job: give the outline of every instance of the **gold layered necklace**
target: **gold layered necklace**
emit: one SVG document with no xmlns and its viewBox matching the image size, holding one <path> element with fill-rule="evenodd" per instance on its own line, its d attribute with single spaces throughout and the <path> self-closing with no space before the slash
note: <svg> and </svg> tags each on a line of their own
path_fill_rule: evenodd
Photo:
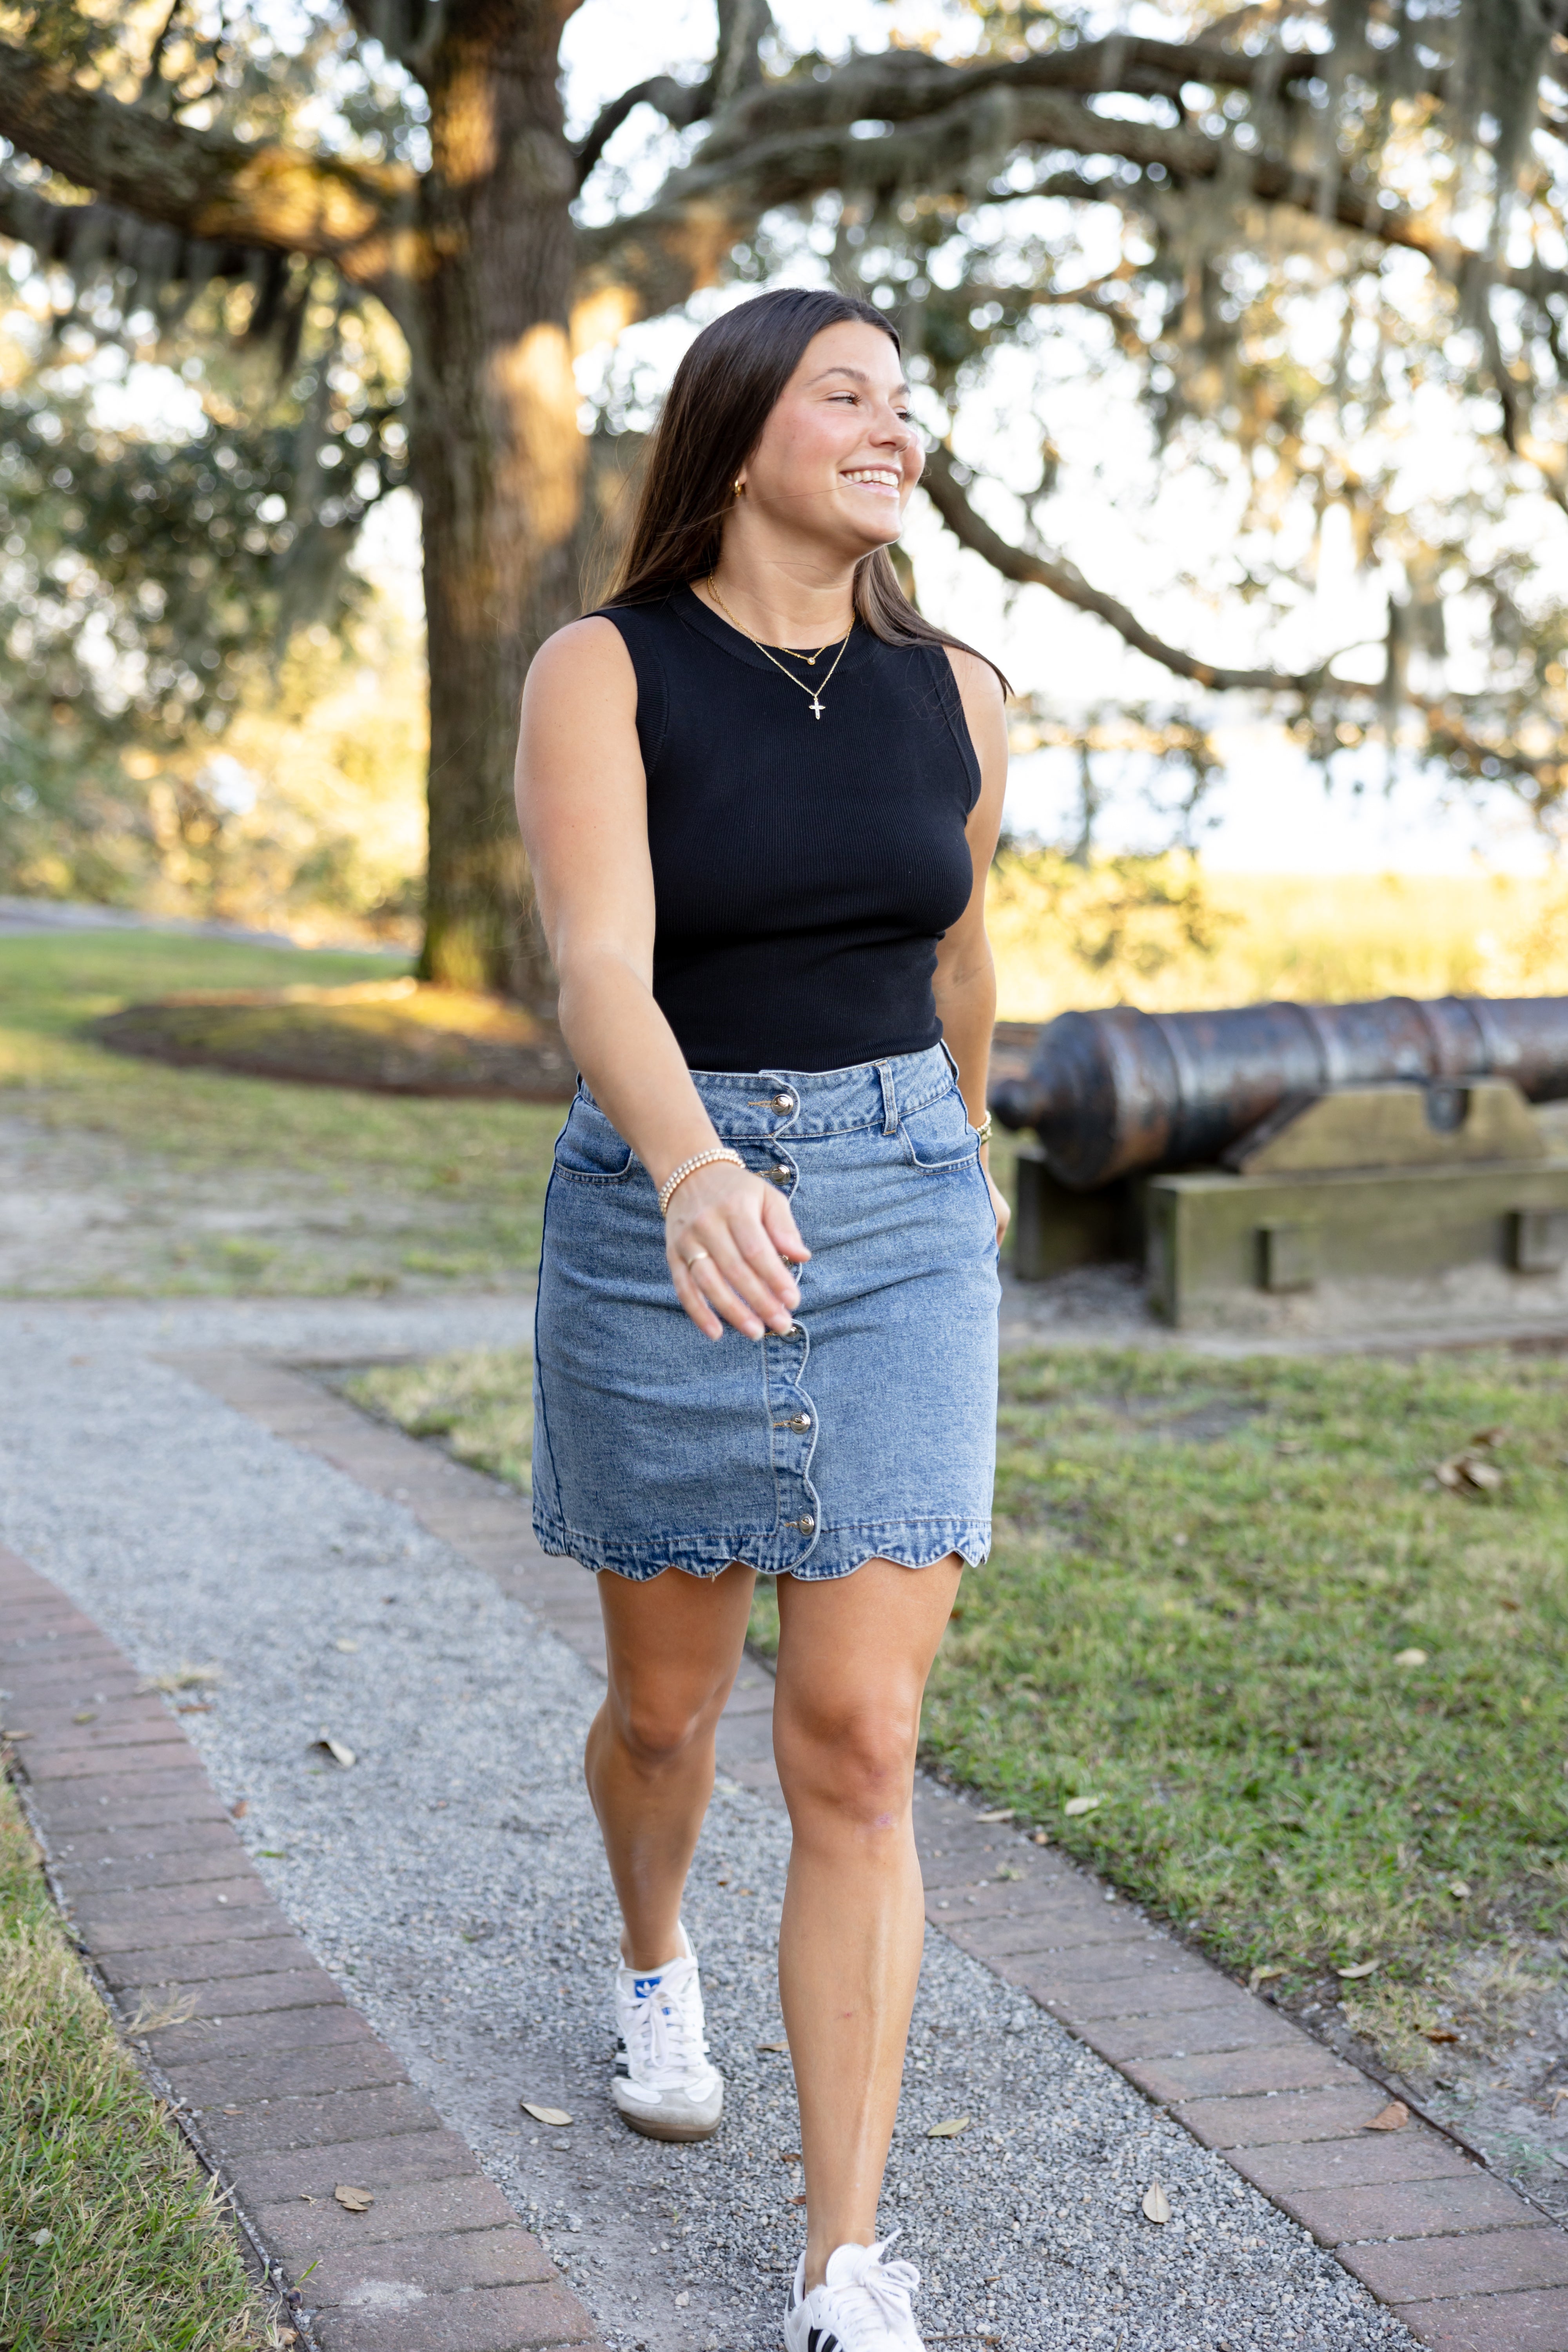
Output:
<svg viewBox="0 0 1568 2352">
<path fill-rule="evenodd" d="M 849 630 L 839 646 L 833 663 L 818 687 L 796 677 L 765 644 L 760 641 L 735 618 L 718 590 L 714 577 L 710 574 L 704 583 L 718 608 L 732 627 L 746 637 L 787 678 L 810 698 L 812 715 L 819 720 L 824 714 L 821 694 L 830 683 L 852 635 L 855 624 L 852 617 Z M 819 647 L 816 653 L 799 655 L 799 658 L 814 666 L 826 647 Z"/>
</svg>

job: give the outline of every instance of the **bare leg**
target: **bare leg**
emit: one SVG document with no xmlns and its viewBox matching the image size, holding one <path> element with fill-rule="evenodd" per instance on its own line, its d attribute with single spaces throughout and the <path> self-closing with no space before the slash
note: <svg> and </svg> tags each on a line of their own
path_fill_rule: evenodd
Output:
<svg viewBox="0 0 1568 2352">
<path fill-rule="evenodd" d="M 586 1738 L 585 1774 L 624 1919 L 623 1958 L 633 1968 L 654 1969 L 674 1957 L 684 1884 L 713 1786 L 715 1730 L 742 1654 L 754 1576 L 751 1570 L 735 1563 L 715 1579 L 699 1579 L 672 1568 L 641 1583 L 602 1570 L 597 1580 L 606 1640 L 609 1689 Z"/>
<path fill-rule="evenodd" d="M 815 1583 L 780 1577 L 781 1640 L 773 1744 L 795 1833 L 779 1945 L 781 1993 L 800 2106 L 807 2200 L 806 2289 L 821 2284 L 829 2254 L 842 2243 L 871 2243 L 924 1939 L 922 1890 L 911 1821 L 912 1779 L 923 1687 L 958 1588 L 963 1562 L 955 1557 L 919 1572 L 877 1559 L 842 1580 Z"/>
</svg>

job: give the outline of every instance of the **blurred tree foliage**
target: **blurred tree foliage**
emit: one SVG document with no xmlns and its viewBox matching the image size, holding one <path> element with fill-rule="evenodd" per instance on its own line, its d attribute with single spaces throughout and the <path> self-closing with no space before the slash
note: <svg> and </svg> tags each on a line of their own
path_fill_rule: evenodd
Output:
<svg viewBox="0 0 1568 2352">
<path fill-rule="evenodd" d="M 1037 584 L 1097 617 L 1176 682 L 1135 717 L 1149 757 L 1186 792 L 1212 769 L 1206 733 L 1225 693 L 1269 704 L 1327 763 L 1394 740 L 1462 782 L 1507 782 L 1547 829 L 1568 814 L 1568 606 L 1559 586 L 1568 499 L 1563 336 L 1568 329 L 1568 68 L 1563 31 L 1546 0 L 1190 0 L 1160 12 L 952 0 L 936 32 L 861 54 L 792 54 L 760 0 L 717 0 L 711 57 L 628 89 L 571 137 L 557 90 L 559 39 L 575 0 L 303 0 L 288 16 L 243 0 L 0 0 L 0 233 L 14 241 L 24 319 L 0 413 L 4 638 L 15 687 L 7 769 L 31 814 L 105 786 L 116 730 L 156 746 L 214 740 L 300 617 L 351 618 L 346 553 L 366 509 L 405 474 L 421 498 L 432 664 L 428 972 L 535 992 L 545 975 L 505 803 L 516 687 L 539 638 L 577 609 L 584 553 L 624 477 L 616 447 L 647 420 L 637 372 L 605 367 L 597 436 L 583 435 L 571 360 L 730 279 L 757 284 L 805 263 L 868 294 L 900 328 L 932 447 L 927 487 L 946 528 L 1021 591 Z M 1149 497 L 1199 481 L 1229 530 L 1182 575 L 1113 593 L 1070 517 L 1105 453 L 1059 421 L 1086 378 L 1146 418 Z M 1381 600 L 1373 642 L 1352 646 L 1316 582 L 1337 533 Z M 132 395 L 149 358 L 182 367 L 199 415 L 151 422 Z M 610 33 L 617 0 L 583 0 Z M 1100 752 L 1082 770 L 1089 817 Z"/>
<path fill-rule="evenodd" d="M 341 664 L 384 625 L 363 578 L 348 563 L 367 510 L 406 474 L 401 350 L 382 319 L 344 304 L 331 287 L 302 289 L 281 349 L 244 333 L 247 303 L 221 284 L 138 316 L 134 290 L 100 282 L 56 312 L 35 287 L 18 292 L 0 328 L 0 887 L 54 889 L 110 901 L 143 897 L 160 875 L 197 911 L 232 911 L 239 877 L 220 885 L 216 846 L 236 814 L 206 779 L 208 760 L 243 712 L 267 705 L 284 727 L 297 723 L 300 665 L 321 684 L 323 635 Z M 289 659 L 297 633 L 310 628 L 317 641 Z M 301 844 L 302 863 L 327 851 Z M 400 915 L 415 911 L 393 885 Z"/>
</svg>

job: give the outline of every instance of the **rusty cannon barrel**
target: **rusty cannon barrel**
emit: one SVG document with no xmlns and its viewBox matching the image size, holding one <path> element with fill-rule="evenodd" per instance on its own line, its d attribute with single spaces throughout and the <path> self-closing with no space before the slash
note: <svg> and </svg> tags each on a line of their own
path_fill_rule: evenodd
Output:
<svg viewBox="0 0 1568 2352">
<path fill-rule="evenodd" d="M 997 1078 L 990 1105 L 1003 1125 L 1036 1130 L 1052 1176 L 1072 1190 L 1091 1191 L 1124 1175 L 1209 1164 L 1287 1098 L 1317 1096 L 1347 1086 L 1404 1081 L 1433 1087 L 1489 1076 L 1507 1077 L 1535 1103 L 1568 1097 L 1568 997 L 1503 1000 L 1452 996 L 1426 1002 L 1400 997 L 1334 1006 L 1277 1002 L 1221 1011 L 1152 1014 L 1129 1007 L 1063 1013 L 1041 1030 L 1026 1075 Z"/>
</svg>

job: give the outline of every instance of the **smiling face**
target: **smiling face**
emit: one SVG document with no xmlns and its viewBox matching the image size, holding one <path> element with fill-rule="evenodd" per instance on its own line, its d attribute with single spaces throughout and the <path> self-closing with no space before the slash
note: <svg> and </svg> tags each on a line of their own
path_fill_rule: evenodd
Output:
<svg viewBox="0 0 1568 2352">
<path fill-rule="evenodd" d="M 836 557 L 855 560 L 900 536 L 904 506 L 922 470 L 923 460 L 897 348 L 889 335 L 866 321 L 836 322 L 814 336 L 766 422 L 762 436 L 737 478 L 745 484 L 742 507 L 748 525 L 763 522 L 817 541 Z"/>
</svg>

